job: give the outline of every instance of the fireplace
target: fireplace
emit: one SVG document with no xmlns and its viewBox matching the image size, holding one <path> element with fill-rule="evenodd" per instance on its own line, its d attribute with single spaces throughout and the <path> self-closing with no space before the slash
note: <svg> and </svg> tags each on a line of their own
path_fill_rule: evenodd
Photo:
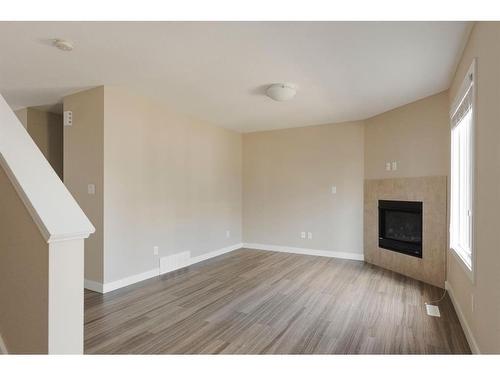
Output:
<svg viewBox="0 0 500 375">
<path fill-rule="evenodd" d="M 397 201 L 379 200 L 379 247 L 412 256 L 422 258 L 422 202 L 404 201 Z"/>
</svg>

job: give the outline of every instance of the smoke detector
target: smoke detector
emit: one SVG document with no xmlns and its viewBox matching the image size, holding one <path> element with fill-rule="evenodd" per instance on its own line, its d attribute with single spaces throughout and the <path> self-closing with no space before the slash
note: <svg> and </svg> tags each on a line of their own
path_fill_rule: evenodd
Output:
<svg viewBox="0 0 500 375">
<path fill-rule="evenodd" d="M 266 91 L 267 96 L 276 101 L 286 101 L 292 99 L 296 95 L 297 89 L 296 85 L 289 83 L 277 83 L 277 84 L 270 85 Z"/>
<path fill-rule="evenodd" d="M 56 39 L 53 41 L 53 45 L 57 48 L 63 51 L 68 51 L 66 52 L 72 51 L 74 47 L 72 43 L 66 40 L 60 39 Z"/>
</svg>

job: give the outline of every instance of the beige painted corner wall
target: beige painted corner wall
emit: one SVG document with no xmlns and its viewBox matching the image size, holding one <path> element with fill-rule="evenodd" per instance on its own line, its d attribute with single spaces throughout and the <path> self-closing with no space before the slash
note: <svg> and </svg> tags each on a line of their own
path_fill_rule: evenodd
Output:
<svg viewBox="0 0 500 375">
<path fill-rule="evenodd" d="M 63 122 L 62 115 L 33 108 L 25 108 L 15 112 L 17 116 L 43 154 L 61 179 L 63 178 Z"/>
<path fill-rule="evenodd" d="M 449 159 L 450 149 L 448 92 L 446 91 L 408 104 L 365 120 L 365 239 L 365 259 L 369 262 L 427 282 L 440 287 L 444 287 L 445 273 L 445 257 L 447 246 L 447 190 L 446 183 L 449 172 Z M 416 200 L 424 202 L 424 230 L 423 259 L 416 258 L 384 249 L 378 247 L 377 203 L 378 199 Z M 386 171 L 386 163 L 397 162 L 397 170 Z"/>
<path fill-rule="evenodd" d="M 51 165 L 61 179 L 63 178 L 63 122 L 62 115 L 44 111 L 32 108 L 28 108 L 27 128 L 28 132 Z"/>
<path fill-rule="evenodd" d="M 93 89 L 73 94 L 64 98 L 63 102 L 64 110 L 69 110 L 73 112 L 73 126 L 64 128 L 64 183 L 94 226 L 97 231 L 85 241 L 85 279 L 99 282 L 103 282 L 103 203 L 104 195 L 103 191 L 104 181 L 104 87 L 98 87 Z M 89 195 L 87 190 L 88 184 L 95 184 L 95 195 Z"/>
<path fill-rule="evenodd" d="M 14 112 L 18 118 L 25 129 L 27 128 L 28 120 L 28 110 L 27 108 L 23 108 L 15 111 Z"/>
<path fill-rule="evenodd" d="M 242 136 L 238 133 L 203 123 L 177 114 L 152 100 L 131 93 L 117 87 L 104 88 L 104 120 L 104 278 L 106 283 L 158 268 L 159 258 L 188 250 L 195 256 L 236 244 L 241 243 L 241 225 L 242 189 L 241 184 L 242 162 Z M 159 256 L 153 256 L 153 246 L 159 246 Z M 226 238 L 226 230 L 230 230 L 231 238 Z"/>
<path fill-rule="evenodd" d="M 448 96 L 447 92 L 442 92 L 365 120 L 365 179 L 434 176 L 447 176 L 449 167 L 449 141 Z M 386 162 L 397 161 L 398 165 L 396 171 L 385 171 Z"/>
<path fill-rule="evenodd" d="M 475 228 L 474 241 L 475 263 L 475 282 L 469 279 L 455 255 L 450 251 L 448 255 L 448 267 L 447 280 L 479 348 L 482 353 L 500 353 L 500 254 L 498 241 L 500 202 L 499 198 L 500 186 L 500 46 L 500 22 L 476 22 L 460 62 L 450 90 L 449 102 L 452 102 L 473 59 L 477 57 L 477 95 L 476 104 L 477 108 L 475 128 Z M 472 305 L 474 299 L 474 310 Z"/>
<path fill-rule="evenodd" d="M 346 123 L 243 134 L 243 238 L 245 243 L 287 246 L 309 249 L 352 253 L 359 256 L 363 253 L 363 230 L 364 124 L 360 122 Z M 303 231 L 312 233 L 313 239 L 302 239 L 299 234 Z M 330 193 L 333 185 L 338 189 L 336 194 Z"/>
<path fill-rule="evenodd" d="M 42 353 L 48 353 L 48 324 L 49 246 L 42 236 L 31 216 L 12 185 L 3 168 L 0 165 L 0 232 L 0 334 L 9 353 L 25 354 Z"/>
</svg>

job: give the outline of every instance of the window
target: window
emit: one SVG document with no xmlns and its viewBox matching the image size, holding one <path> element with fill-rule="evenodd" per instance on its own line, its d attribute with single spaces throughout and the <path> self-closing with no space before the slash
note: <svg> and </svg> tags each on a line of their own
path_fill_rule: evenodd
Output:
<svg viewBox="0 0 500 375">
<path fill-rule="evenodd" d="M 450 246 L 466 266 L 468 271 L 472 271 L 473 265 L 473 178 L 474 174 L 473 159 L 473 147 L 475 100 L 474 62 L 470 68 L 462 85 L 451 111 L 451 188 L 450 211 Z"/>
</svg>

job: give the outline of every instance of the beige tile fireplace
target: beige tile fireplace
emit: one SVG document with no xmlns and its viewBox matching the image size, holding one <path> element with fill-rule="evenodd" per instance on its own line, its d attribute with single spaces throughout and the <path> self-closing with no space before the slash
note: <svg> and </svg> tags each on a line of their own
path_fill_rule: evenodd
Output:
<svg viewBox="0 0 500 375">
<path fill-rule="evenodd" d="M 447 237 L 446 233 L 447 221 L 447 176 L 430 176 L 424 177 L 365 180 L 364 197 L 364 257 L 366 262 L 382 267 L 443 288 L 445 279 L 445 264 Z M 415 257 L 379 247 L 378 200 L 411 201 L 418 201 L 423 203 L 422 214 L 422 258 Z"/>
</svg>

